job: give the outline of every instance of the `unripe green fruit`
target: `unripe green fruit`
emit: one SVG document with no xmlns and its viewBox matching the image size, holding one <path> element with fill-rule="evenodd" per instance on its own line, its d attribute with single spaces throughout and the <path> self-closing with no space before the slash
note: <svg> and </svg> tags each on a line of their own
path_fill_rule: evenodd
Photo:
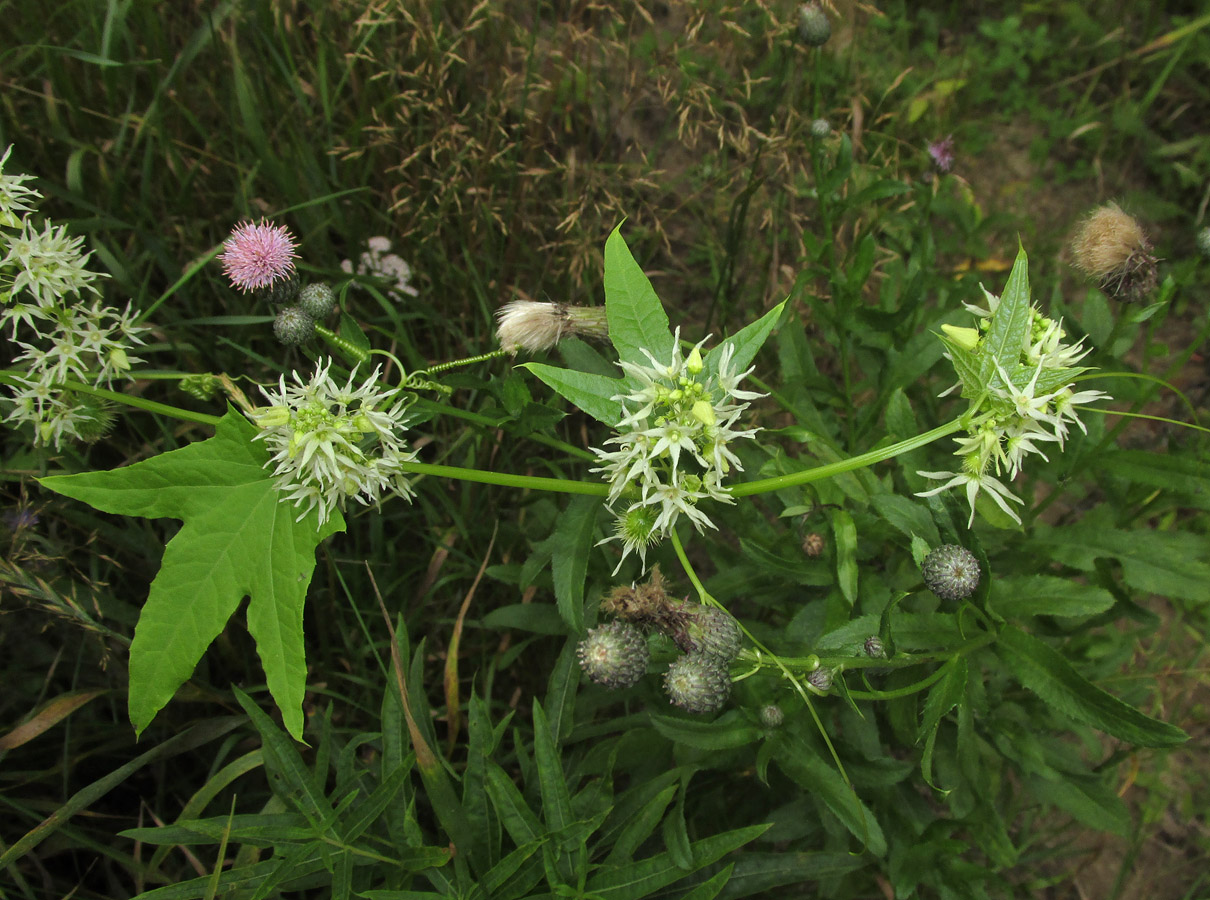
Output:
<svg viewBox="0 0 1210 900">
<path fill-rule="evenodd" d="M 615 621 L 592 629 L 578 645 L 577 653 L 581 668 L 592 681 L 613 689 L 627 688 L 636 684 L 645 673 L 649 659 L 649 650 L 645 637 L 639 629 L 627 622 Z"/>
<path fill-rule="evenodd" d="M 922 578 L 931 591 L 943 600 L 962 600 L 972 595 L 979 583 L 980 575 L 978 560 L 970 551 L 958 545 L 948 544 L 937 547 L 931 551 L 925 559 L 922 566 Z"/>
<path fill-rule="evenodd" d="M 676 659 L 671 665 L 665 677 L 665 688 L 673 704 L 692 713 L 712 713 L 722 708 L 729 696 L 731 683 L 727 667 L 718 657 L 697 653 L 692 653 Z"/>
</svg>

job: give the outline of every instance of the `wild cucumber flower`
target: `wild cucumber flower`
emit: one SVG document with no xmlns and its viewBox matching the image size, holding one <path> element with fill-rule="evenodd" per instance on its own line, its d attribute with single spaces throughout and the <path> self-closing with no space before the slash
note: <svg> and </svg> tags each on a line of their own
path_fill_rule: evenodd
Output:
<svg viewBox="0 0 1210 900">
<path fill-rule="evenodd" d="M 593 448 L 603 465 L 590 471 L 601 472 L 610 481 L 609 504 L 625 501 L 615 533 L 605 541 L 622 540 L 623 560 L 634 550 L 644 562 L 647 545 L 667 535 L 682 514 L 699 530 L 716 527 L 697 504 L 707 498 L 729 503 L 733 500 L 721 482 L 733 470 L 743 470 L 739 459 L 728 446 L 735 439 L 752 438 L 758 430 L 733 427 L 749 403 L 762 395 L 737 389 L 740 381 L 751 371 L 738 373 L 733 370 L 734 345 L 725 344 L 715 372 L 707 371 L 700 350 L 704 340 L 682 357 L 677 329 L 670 361 L 666 363 L 644 350 L 651 366 L 621 362 L 633 390 L 612 398 L 622 404 L 623 414 L 615 435 L 604 443 L 620 447 L 611 451 Z M 646 510 L 656 511 L 653 519 Z"/>
<path fill-rule="evenodd" d="M 24 186 L 25 182 L 33 180 L 33 176 L 23 174 L 9 175 L 3 174 L 3 168 L 14 148 L 10 145 L 0 157 L 0 227 L 17 227 L 24 213 L 30 211 L 32 207 L 25 202 L 39 199 L 43 196 L 37 191 Z"/>
<path fill-rule="evenodd" d="M 577 336 L 604 338 L 608 333 L 605 309 L 601 307 L 577 307 L 558 303 L 517 300 L 506 304 L 497 313 L 498 324 L 497 337 L 503 350 L 514 354 L 519 350 L 535 352 L 551 349 L 566 337 Z"/>
<path fill-rule="evenodd" d="M 400 465 L 417 458 L 398 434 L 406 427 L 407 400 L 395 399 L 396 392 L 378 388 L 379 367 L 358 386 L 354 387 L 355 370 L 342 388 L 328 375 L 332 360 L 320 361 L 313 376 L 306 382 L 294 371 L 292 385 L 282 375 L 277 391 L 261 388 L 271 406 L 257 410 L 252 419 L 262 429 L 255 439 L 264 440 L 272 455 L 276 489 L 297 506 L 306 505 L 298 519 L 317 506 L 321 525 L 351 497 L 363 505 L 378 504 L 384 492 L 408 499 L 415 495 Z"/>
<path fill-rule="evenodd" d="M 82 252 L 83 236 L 71 237 L 64 226 L 55 226 L 47 220 L 40 231 L 27 216 L 21 223 L 21 232 L 14 237 L 4 236 L 8 251 L 0 262 L 0 272 L 15 271 L 8 289 L 14 297 L 23 291 L 31 296 L 38 307 L 45 309 L 58 305 L 61 299 L 69 295 L 79 295 L 85 290 L 97 292 L 93 284 L 100 276 L 86 268 L 90 252 Z"/>
<path fill-rule="evenodd" d="M 1050 442 L 1062 449 L 1071 423 L 1085 431 L 1076 408 L 1110 396 L 1100 391 L 1072 392 L 1073 379 L 1084 370 L 1075 366 L 1089 351 L 1081 343 L 1066 344 L 1061 320 L 1052 320 L 1030 306 L 1028 322 L 1022 322 L 1022 344 L 1019 353 L 1001 350 L 1002 358 L 996 357 L 993 376 L 983 385 L 954 384 L 945 394 L 962 387 L 967 397 L 977 401 L 965 435 L 955 438 L 958 448 L 953 452 L 962 462 L 956 471 L 918 472 L 922 476 L 943 481 L 942 485 L 916 494 L 925 498 L 958 486 L 964 489 L 972 511 L 968 525 L 973 525 L 978 494 L 985 493 L 1016 523 L 1022 521 L 1010 504 L 1023 504 L 998 476 L 1012 480 L 1020 473 L 1023 460 L 1033 453 L 1048 459 L 1042 446 Z M 979 360 L 987 331 L 1000 311 L 1001 298 L 984 290 L 987 307 L 963 304 L 978 317 L 977 328 L 944 326 L 949 358 L 966 353 Z"/>
<path fill-rule="evenodd" d="M 280 279 L 289 277 L 293 271 L 296 256 L 294 239 L 286 227 L 273 225 L 263 218 L 260 222 L 244 221 L 235 228 L 225 243 L 225 249 L 219 258 L 223 264 L 224 271 L 233 286 L 243 291 L 267 288 Z"/>
</svg>

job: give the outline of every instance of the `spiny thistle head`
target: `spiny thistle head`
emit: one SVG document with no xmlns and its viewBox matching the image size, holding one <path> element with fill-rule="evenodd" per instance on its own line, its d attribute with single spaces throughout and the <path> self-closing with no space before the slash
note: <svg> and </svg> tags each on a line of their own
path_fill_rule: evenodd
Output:
<svg viewBox="0 0 1210 900">
<path fill-rule="evenodd" d="M 810 129 L 811 136 L 817 139 L 822 139 L 828 137 L 832 130 L 829 121 L 825 118 L 817 118 L 811 122 Z"/>
<path fill-rule="evenodd" d="M 979 564 L 974 554 L 965 548 L 957 545 L 948 544 L 937 547 L 928 554 L 922 565 L 922 578 L 930 590 L 941 599 L 950 600 L 961 600 L 971 596 L 979 584 L 980 578 Z"/>
<path fill-rule="evenodd" d="M 335 308 L 335 298 L 332 290 L 326 283 L 309 283 L 298 294 L 298 304 L 300 309 L 317 321 L 325 319 Z"/>
<path fill-rule="evenodd" d="M 284 307 L 278 313 L 273 323 L 273 331 L 278 340 L 288 347 L 298 346 L 308 341 L 315 335 L 315 323 L 311 316 L 298 307 Z"/>
<path fill-rule="evenodd" d="M 730 663 L 737 656 L 742 645 L 743 635 L 737 622 L 729 613 L 716 607 L 704 606 L 693 607 L 685 604 L 686 612 L 690 613 L 683 629 L 683 640 L 676 641 L 681 649 L 687 652 L 715 656 L 725 663 Z"/>
<path fill-rule="evenodd" d="M 515 300 L 502 307 L 497 314 L 498 325 L 497 337 L 503 350 L 514 354 L 519 350 L 538 352 L 551 349 L 566 337 L 577 336 L 604 338 L 608 333 L 605 308 L 599 307 L 576 307 L 558 303 Z"/>
<path fill-rule="evenodd" d="M 224 271 L 233 286 L 242 291 L 247 291 L 265 288 L 292 273 L 296 256 L 294 239 L 286 227 L 272 225 L 263 219 L 257 223 L 246 221 L 239 224 L 230 235 L 219 258 L 223 262 Z"/>
<path fill-rule="evenodd" d="M 1206 257 L 1210 258 L 1210 227 L 1204 227 L 1198 233 L 1196 239 L 1197 246 L 1201 254 Z"/>
<path fill-rule="evenodd" d="M 951 135 L 928 144 L 928 153 L 938 171 L 944 173 L 951 171 L 954 163 L 954 142 Z"/>
<path fill-rule="evenodd" d="M 800 6 L 798 16 L 798 34 L 803 43 L 811 47 L 820 47 L 829 40 L 832 31 L 830 21 L 819 2 L 811 1 Z"/>
<path fill-rule="evenodd" d="M 1095 209 L 1084 218 L 1072 239 L 1071 248 L 1074 265 L 1087 275 L 1097 280 L 1101 289 L 1110 297 L 1127 302 L 1141 301 L 1153 292 L 1158 282 L 1156 259 L 1151 253 L 1151 245 L 1138 222 L 1113 202 Z"/>
<path fill-rule="evenodd" d="M 811 671 L 807 676 L 807 683 L 819 693 L 827 693 L 831 689 L 833 682 L 833 671 L 826 667 L 821 666 Z"/>
<path fill-rule="evenodd" d="M 718 711 L 725 704 L 730 692 L 730 677 L 725 663 L 715 656 L 694 653 L 680 657 L 671 664 L 665 676 L 665 688 L 673 704 L 692 713 L 710 713 Z"/>
<path fill-rule="evenodd" d="M 762 725 L 768 728 L 776 728 L 781 726 L 784 721 L 784 713 L 780 707 L 774 704 L 769 704 L 761 708 L 759 716 Z"/>
<path fill-rule="evenodd" d="M 615 621 L 589 630 L 587 636 L 578 644 L 577 653 L 581 668 L 592 681 L 612 689 L 629 688 L 636 684 L 645 674 L 650 655 L 647 643 L 641 631 L 627 622 Z"/>
</svg>

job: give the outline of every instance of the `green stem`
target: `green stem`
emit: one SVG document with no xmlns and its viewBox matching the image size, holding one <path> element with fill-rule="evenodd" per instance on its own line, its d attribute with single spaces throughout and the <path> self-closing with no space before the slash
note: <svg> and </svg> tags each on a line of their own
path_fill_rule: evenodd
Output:
<svg viewBox="0 0 1210 900">
<path fill-rule="evenodd" d="M 603 483 L 578 481 L 536 476 L 525 476 L 442 465 L 413 462 L 400 463 L 401 471 L 510 487 L 603 497 L 608 495 L 609 486 Z"/>
<path fill-rule="evenodd" d="M 961 419 L 956 419 L 915 437 L 847 459 L 790 474 L 743 483 L 730 488 L 732 497 L 741 497 L 781 490 L 817 481 L 873 465 L 926 445 L 958 431 L 963 427 Z"/>
<path fill-rule="evenodd" d="M 465 420 L 487 428 L 507 428 L 507 420 L 502 422 L 484 415 L 422 398 L 418 398 L 413 406 L 423 408 L 436 415 L 447 415 Z M 595 454 L 539 432 L 530 432 L 525 438 L 587 461 L 598 461 Z"/>
<path fill-rule="evenodd" d="M 61 384 L 62 388 L 80 393 L 83 393 L 150 412 L 175 418 L 210 425 L 217 425 L 221 417 L 184 409 L 90 385 L 70 379 Z M 5 370 L 0 372 L 0 382 L 12 386 L 19 385 L 20 373 Z"/>
</svg>

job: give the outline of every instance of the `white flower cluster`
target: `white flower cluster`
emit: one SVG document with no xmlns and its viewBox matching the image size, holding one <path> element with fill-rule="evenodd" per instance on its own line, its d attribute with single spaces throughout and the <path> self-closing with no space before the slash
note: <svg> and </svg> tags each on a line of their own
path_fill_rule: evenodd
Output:
<svg viewBox="0 0 1210 900">
<path fill-rule="evenodd" d="M 387 290 L 387 295 L 396 301 L 402 301 L 403 295 L 418 296 L 418 291 L 411 285 L 412 273 L 411 267 L 399 256 L 391 252 L 391 244 L 388 238 L 381 236 L 370 237 L 367 243 L 367 250 L 360 255 L 356 268 L 355 274 L 392 282 L 395 286 Z M 351 260 L 344 260 L 341 264 L 342 270 L 349 274 L 354 274 L 354 266 Z"/>
<path fill-rule="evenodd" d="M 1080 344 L 1065 345 L 1061 319 L 1055 322 L 1032 308 L 1031 333 L 1019 361 L 1025 376 L 1012 377 L 1003 366 L 997 366 L 997 378 L 990 384 L 979 415 L 972 420 L 964 437 L 955 438 L 959 448 L 953 453 L 962 460 L 958 472 L 918 472 L 924 477 L 945 481 L 940 486 L 917 494 L 925 498 L 953 487 L 963 487 L 972 512 L 967 526 L 973 525 L 977 497 L 982 490 L 1019 525 L 1022 520 L 1009 503 L 1023 504 L 998 476 L 1013 480 L 1021 471 L 1023 459 L 1033 453 L 1048 459 L 1039 444 L 1054 443 L 1062 450 L 1072 423 L 1087 433 L 1076 408 L 1111 396 L 1096 390 L 1074 392 L 1071 369 L 1091 351 Z M 981 339 L 980 330 L 942 326 L 953 340 L 973 350 Z M 1000 298 L 983 290 L 988 302 L 988 309 L 964 303 L 965 307 L 980 318 L 983 327 L 996 311 Z"/>
<path fill-rule="evenodd" d="M 394 391 L 378 389 L 379 367 L 358 387 L 354 386 L 355 369 L 342 388 L 329 375 L 332 359 L 319 363 L 313 376 L 305 383 L 296 371 L 290 385 L 282 375 L 277 390 L 261 389 L 272 405 L 258 410 L 252 419 L 262 430 L 256 439 L 264 441 L 272 453 L 276 489 L 297 506 L 307 505 L 298 519 L 317 506 L 321 525 L 351 497 L 366 506 L 380 503 L 383 493 L 410 499 L 414 494 L 400 464 L 414 460 L 417 456 L 398 435 L 405 427 L 407 400 L 396 400 Z"/>
<path fill-rule="evenodd" d="M 671 362 L 666 364 L 644 350 L 652 366 L 621 362 L 633 389 L 612 399 L 621 402 L 624 415 L 617 427 L 617 434 L 604 443 L 619 446 L 613 452 L 592 448 L 604 465 L 591 471 L 603 472 L 611 484 L 608 500 L 611 505 L 621 498 L 627 504 L 610 539 L 623 541 L 623 562 L 629 553 L 636 550 L 644 563 L 647 546 L 666 535 L 683 513 L 699 529 L 716 527 L 697 505 L 703 498 L 734 502 L 721 482 L 731 469 L 742 470 L 740 461 L 727 445 L 737 438 L 752 438 L 758 430 L 733 428 L 748 402 L 764 395 L 738 390 L 738 384 L 751 370 L 736 374 L 732 369 L 734 346 L 724 345 L 716 372 L 707 372 L 698 344 L 684 357 L 679 348 L 679 329 L 674 340 Z"/>
<path fill-rule="evenodd" d="M 64 227 L 45 222 L 40 229 L 32 221 L 30 204 L 42 195 L 24 185 L 32 176 L 3 174 L 3 167 L 11 152 L 11 146 L 0 159 L 0 331 L 8 327 L 13 344 L 22 351 L 12 362 L 27 363 L 10 396 L 12 407 L 4 421 L 33 425 L 35 444 L 59 447 L 64 439 L 97 438 L 103 417 L 97 402 L 65 388 L 64 383 L 73 380 L 93 386 L 111 386 L 114 378 L 124 376 L 139 359 L 128 356 L 127 348 L 141 343 L 146 327 L 138 326 L 129 305 L 124 313 L 95 299 L 88 305 L 82 299 L 85 292 L 98 293 L 94 283 L 99 276 L 86 268 L 90 252 L 82 251 L 83 237 L 71 237 Z"/>
</svg>

